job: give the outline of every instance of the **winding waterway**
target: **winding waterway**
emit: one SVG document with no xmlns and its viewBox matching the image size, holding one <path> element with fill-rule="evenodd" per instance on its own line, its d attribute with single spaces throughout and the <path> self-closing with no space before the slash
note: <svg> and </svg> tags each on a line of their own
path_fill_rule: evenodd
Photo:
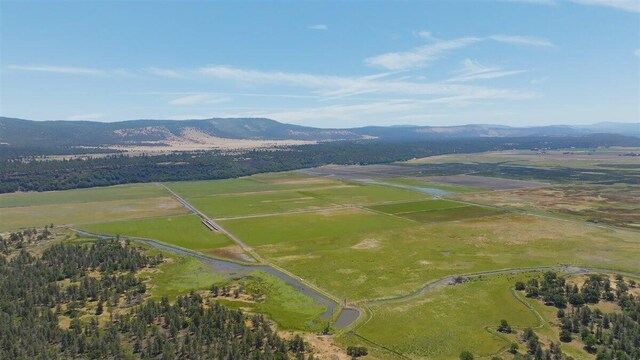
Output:
<svg viewBox="0 0 640 360">
<path fill-rule="evenodd" d="M 321 319 L 326 320 L 331 319 L 338 304 L 329 298 L 311 288 L 304 285 L 300 280 L 290 276 L 266 265 L 252 265 L 212 258 L 187 250 L 172 246 L 149 239 L 130 237 L 121 237 L 123 238 L 146 244 L 161 250 L 195 258 L 205 263 L 213 265 L 217 272 L 228 275 L 231 272 L 236 273 L 241 276 L 252 271 L 262 271 L 277 277 L 300 292 L 312 298 L 319 304 L 326 306 L 326 309 L 320 317 Z M 337 318 L 334 323 L 335 327 L 341 329 L 350 325 L 358 318 L 360 314 L 359 310 L 352 308 L 342 308 Z M 93 233 L 77 229 L 71 229 L 76 232 L 83 235 L 105 239 L 114 237 L 109 235 Z"/>
</svg>

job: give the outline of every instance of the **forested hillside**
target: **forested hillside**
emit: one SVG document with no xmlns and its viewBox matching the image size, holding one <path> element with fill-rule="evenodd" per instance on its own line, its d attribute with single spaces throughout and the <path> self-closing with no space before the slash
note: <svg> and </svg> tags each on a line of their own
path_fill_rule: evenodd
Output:
<svg viewBox="0 0 640 360">
<path fill-rule="evenodd" d="M 248 316 L 237 310 L 230 310 L 216 302 L 209 301 L 194 293 L 178 297 L 173 304 L 166 297 L 159 301 L 147 300 L 145 283 L 136 274 L 141 270 L 155 267 L 162 262 L 162 256 L 148 256 L 128 243 L 115 240 L 100 240 L 90 245 L 82 245 L 61 243 L 46 248 L 40 256 L 27 249 L 29 243 L 46 241 L 50 231 L 46 228 L 41 231 L 33 230 L 12 234 L 9 239 L 0 239 L 0 359 L 99 358 L 188 359 L 272 359 L 305 358 L 305 344 L 299 336 L 288 341 L 280 338 L 261 315 Z"/>
</svg>

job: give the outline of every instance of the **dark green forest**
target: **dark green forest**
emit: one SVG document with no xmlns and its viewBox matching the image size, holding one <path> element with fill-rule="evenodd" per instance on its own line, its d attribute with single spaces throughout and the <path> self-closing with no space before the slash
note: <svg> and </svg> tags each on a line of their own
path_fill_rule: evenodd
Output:
<svg viewBox="0 0 640 360">
<path fill-rule="evenodd" d="M 238 310 L 229 310 L 217 302 L 204 299 L 195 293 L 180 296 L 171 304 L 166 297 L 158 301 L 147 300 L 145 283 L 136 276 L 136 272 L 144 268 L 157 266 L 163 260 L 161 255 L 148 256 L 129 243 L 116 240 L 100 240 L 88 245 L 60 243 L 49 246 L 39 255 L 31 254 L 26 244 L 46 240 L 45 230 L 34 233 L 30 230 L 28 234 L 16 235 L 8 239 L 1 239 L 0 276 L 0 359 L 98 358 L 185 359 L 307 359 L 306 345 L 299 335 L 287 341 L 278 336 L 262 315 L 247 315 Z M 62 317 L 71 321 L 62 326 Z"/>
<path fill-rule="evenodd" d="M 582 137 L 542 137 L 454 139 L 423 142 L 361 141 L 343 141 L 293 147 L 279 151 L 254 151 L 237 154 L 228 154 L 217 152 L 194 152 L 155 156 L 134 156 L 116 155 L 98 158 L 48 161 L 37 159 L 35 155 L 28 156 L 7 152 L 0 156 L 0 193 L 20 191 L 44 191 L 162 181 L 203 180 L 230 178 L 265 172 L 283 171 L 332 164 L 379 164 L 441 154 L 468 153 L 513 149 L 552 149 L 573 147 L 594 147 L 619 145 L 621 140 L 635 141 L 640 147 L 640 139 L 623 137 L 615 135 L 590 135 Z M 522 167 L 503 167 L 499 169 L 487 168 L 491 165 L 476 164 L 484 168 L 474 169 L 435 165 L 420 170 L 427 174 L 452 174 L 473 171 L 482 174 L 500 172 L 506 177 L 525 178 L 533 175 L 561 179 L 575 176 L 564 171 L 550 170 L 548 175 Z M 602 175 L 588 174 L 590 181 L 610 180 L 610 173 Z M 639 183 L 640 179 L 633 176 L 615 181 L 630 183 Z"/>
</svg>

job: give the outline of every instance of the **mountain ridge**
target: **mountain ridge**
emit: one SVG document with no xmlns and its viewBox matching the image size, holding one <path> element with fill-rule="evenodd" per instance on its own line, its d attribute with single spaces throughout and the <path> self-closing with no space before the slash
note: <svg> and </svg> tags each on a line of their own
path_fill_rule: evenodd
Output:
<svg viewBox="0 0 640 360">
<path fill-rule="evenodd" d="M 182 138 L 187 133 L 194 133 L 214 138 L 250 140 L 282 140 L 311 141 L 364 140 L 373 139 L 403 141 L 413 141 L 452 138 L 547 136 L 580 136 L 597 133 L 621 134 L 640 137 L 640 123 L 621 123 L 603 122 L 595 124 L 574 126 L 564 125 L 521 127 L 513 127 L 504 125 L 476 124 L 449 126 L 423 126 L 411 125 L 389 126 L 368 126 L 353 128 L 319 128 L 283 123 L 269 118 L 221 118 L 182 120 L 142 119 L 111 122 L 56 120 L 37 121 L 16 118 L 0 117 L 0 143 L 6 146 L 86 146 L 121 145 L 141 144 L 152 145 Z"/>
</svg>

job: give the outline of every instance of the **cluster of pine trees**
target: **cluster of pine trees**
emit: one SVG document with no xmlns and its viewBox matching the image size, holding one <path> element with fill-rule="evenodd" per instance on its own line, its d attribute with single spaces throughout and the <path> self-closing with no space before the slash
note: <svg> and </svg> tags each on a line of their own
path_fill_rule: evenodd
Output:
<svg viewBox="0 0 640 360">
<path fill-rule="evenodd" d="M 0 235 L 0 253 L 8 254 L 9 250 L 12 245 L 18 248 L 22 248 L 29 244 L 40 241 L 49 239 L 52 234 L 53 224 L 46 224 L 42 230 L 39 230 L 34 227 L 32 228 L 27 228 L 21 231 L 13 232 L 9 233 L 8 239 Z"/>
<path fill-rule="evenodd" d="M 230 310 L 213 301 L 207 301 L 194 292 L 180 297 L 172 305 L 166 297 L 159 301 L 145 300 L 146 286 L 135 274 L 143 268 L 156 266 L 163 261 L 160 255 L 148 256 L 126 242 L 115 240 L 100 240 L 90 245 L 59 243 L 46 248 L 40 256 L 35 256 L 26 249 L 9 246 L 0 259 L 0 359 L 94 358 L 193 359 L 217 358 L 223 359 L 304 359 L 309 352 L 304 341 L 298 335 L 290 340 L 281 339 L 261 314 L 248 316 L 237 310 Z"/>
<path fill-rule="evenodd" d="M 597 360 L 640 360 L 640 297 L 630 294 L 629 290 L 636 287 L 635 281 L 631 280 L 627 281 L 620 275 L 616 275 L 614 285 L 607 275 L 590 274 L 581 286 L 568 284 L 564 278 L 559 276 L 554 272 L 546 272 L 541 279 L 530 279 L 527 284 L 520 282 L 516 283 L 516 290 L 525 291 L 527 296 L 543 301 L 548 305 L 558 307 L 557 315 L 561 331 L 558 339 L 563 342 L 570 342 L 577 339 L 582 342 L 586 351 L 597 354 Z M 598 303 L 604 301 L 617 303 L 622 311 L 618 312 L 606 313 L 597 308 L 593 309 L 587 305 Z"/>
</svg>

